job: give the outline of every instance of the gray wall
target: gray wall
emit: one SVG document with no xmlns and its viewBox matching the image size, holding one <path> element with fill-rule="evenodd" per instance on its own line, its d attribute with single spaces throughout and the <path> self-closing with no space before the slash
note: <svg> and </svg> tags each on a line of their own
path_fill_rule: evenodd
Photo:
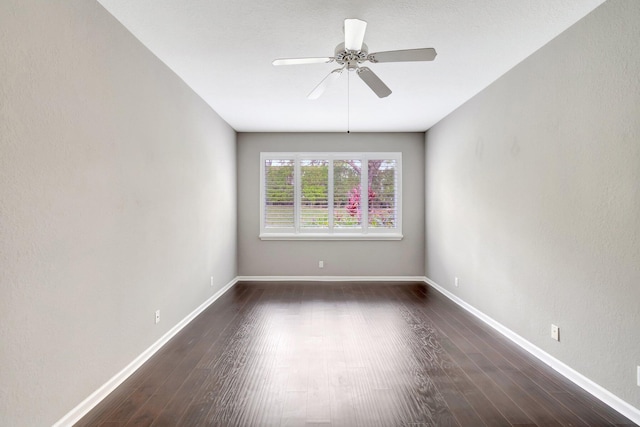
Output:
<svg viewBox="0 0 640 427">
<path fill-rule="evenodd" d="M 427 132 L 426 169 L 427 277 L 634 406 L 640 408 L 640 394 L 636 382 L 636 366 L 640 364 L 640 30 L 640 2 L 633 0 L 611 0 L 555 39 Z M 561 343 L 550 340 L 550 323 L 560 325 Z M 454 276 L 460 277 L 460 287 L 454 287 Z"/>
<path fill-rule="evenodd" d="M 350 133 L 239 133 L 238 138 L 238 224 L 239 275 L 248 276 L 424 276 L 424 133 L 384 133 L 368 134 Z M 400 241 L 260 241 L 259 236 L 259 156 L 261 151 L 287 152 L 296 151 L 386 151 L 403 153 L 403 226 L 404 239 Z M 318 269 L 318 260 L 325 260 L 325 268 Z"/>
<path fill-rule="evenodd" d="M 0 424 L 8 426 L 45 426 L 54 423 L 117 373 L 178 322 L 236 276 L 236 237 L 235 132 L 96 2 L 81 0 L 56 1 L 4 0 L 0 3 L 0 284 Z M 154 325 L 155 309 L 161 309 L 161 323 Z"/>
</svg>

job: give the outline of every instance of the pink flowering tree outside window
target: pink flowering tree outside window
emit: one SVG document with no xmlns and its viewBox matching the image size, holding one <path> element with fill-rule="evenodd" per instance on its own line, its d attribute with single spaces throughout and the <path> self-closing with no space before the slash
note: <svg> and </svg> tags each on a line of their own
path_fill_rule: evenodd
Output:
<svg viewBox="0 0 640 427">
<path fill-rule="evenodd" d="M 369 160 L 368 165 L 368 181 L 367 185 L 368 199 L 368 225 L 371 227 L 394 227 L 396 219 L 395 193 L 396 189 L 395 182 L 395 171 L 396 166 L 395 161 L 383 160 Z M 361 207 L 361 198 L 362 190 L 360 185 L 355 185 L 348 193 L 348 201 L 346 209 L 350 216 L 357 218 L 359 224 L 362 216 Z M 352 165 L 352 167 L 360 173 L 359 165 Z"/>
<path fill-rule="evenodd" d="M 358 221 L 361 221 L 361 186 L 359 185 L 349 190 L 349 196 L 348 201 L 347 210 L 351 216 L 357 217 Z M 368 211 L 371 215 L 372 211 L 373 201 L 375 200 L 376 194 L 373 189 L 369 188 L 368 193 L 368 204 L 369 208 Z"/>
</svg>

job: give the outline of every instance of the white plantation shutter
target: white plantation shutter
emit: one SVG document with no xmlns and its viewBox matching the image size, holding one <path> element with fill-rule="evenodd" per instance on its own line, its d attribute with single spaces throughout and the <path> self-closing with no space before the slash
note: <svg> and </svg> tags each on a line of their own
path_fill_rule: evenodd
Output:
<svg viewBox="0 0 640 427">
<path fill-rule="evenodd" d="M 291 159 L 268 159 L 264 161 L 264 172 L 263 176 L 264 182 L 264 201 L 263 222 L 264 228 L 271 229 L 289 229 L 293 230 L 295 221 L 294 176 L 294 161 Z"/>
<path fill-rule="evenodd" d="M 300 175 L 301 179 L 300 198 L 300 228 L 327 228 L 329 224 L 329 190 L 328 186 L 329 174 L 329 160 L 312 160 L 302 159 L 300 162 Z"/>
<path fill-rule="evenodd" d="M 356 228 L 361 226 L 361 169 L 362 161 L 358 159 L 346 160 L 337 159 L 333 161 L 333 211 L 334 215 L 333 219 L 334 227 L 339 228 Z"/>
<path fill-rule="evenodd" d="M 369 203 L 368 210 L 368 224 L 369 228 L 396 228 L 398 212 L 397 199 L 398 186 L 397 188 L 397 160 L 380 160 L 376 159 L 368 161 L 368 172 L 369 190 L 368 199 Z"/>
<path fill-rule="evenodd" d="M 292 239 L 385 240 L 402 240 L 401 213 L 401 168 L 402 158 L 401 153 L 261 153 L 260 224 L 260 238 L 270 240 Z"/>
</svg>

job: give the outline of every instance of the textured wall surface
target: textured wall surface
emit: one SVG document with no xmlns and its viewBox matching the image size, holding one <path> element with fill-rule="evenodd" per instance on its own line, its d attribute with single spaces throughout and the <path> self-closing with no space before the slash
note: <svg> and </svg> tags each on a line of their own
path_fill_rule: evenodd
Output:
<svg viewBox="0 0 640 427">
<path fill-rule="evenodd" d="M 95 1 L 72 0 L 63 1 L 2 0 L 0 8 L 0 426 L 50 426 L 102 385 L 178 322 L 236 276 L 236 239 L 235 132 Z M 161 323 L 154 325 L 154 310 L 161 309 Z"/>
<path fill-rule="evenodd" d="M 238 138 L 238 222 L 239 274 L 257 276 L 299 275 L 304 276 L 424 276 L 424 133 L 379 133 L 375 134 L 339 133 L 300 134 L 296 133 L 239 133 Z M 403 228 L 404 238 L 400 241 L 260 241 L 259 236 L 259 172 L 261 151 L 268 152 L 366 151 L 375 152 L 386 151 L 403 153 Z M 318 268 L 319 259 L 326 263 L 323 269 Z"/>
<path fill-rule="evenodd" d="M 640 2 L 633 0 L 610 0 L 505 75 L 427 133 L 426 168 L 427 276 L 472 305 L 637 408 L 640 407 L 640 393 L 636 381 L 636 367 L 640 362 L 640 112 Z M 550 324 L 560 325 L 561 342 L 550 339 Z M 454 276 L 460 279 L 459 287 L 454 287 Z"/>
</svg>

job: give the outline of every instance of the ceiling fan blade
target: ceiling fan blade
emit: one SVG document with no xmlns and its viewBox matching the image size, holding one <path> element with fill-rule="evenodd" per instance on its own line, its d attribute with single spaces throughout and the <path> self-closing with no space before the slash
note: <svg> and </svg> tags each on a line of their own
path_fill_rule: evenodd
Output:
<svg viewBox="0 0 640 427">
<path fill-rule="evenodd" d="M 392 92 L 380 78 L 367 67 L 362 67 L 357 69 L 357 73 L 360 78 L 368 85 L 379 98 L 383 98 L 389 96 Z"/>
<path fill-rule="evenodd" d="M 438 53 L 432 48 L 422 48 L 420 49 L 416 49 L 398 50 L 381 52 L 371 53 L 368 57 L 370 61 L 374 63 L 393 62 L 423 61 L 433 61 Z"/>
<path fill-rule="evenodd" d="M 345 43 L 345 49 L 349 50 L 360 51 L 362 47 L 363 42 L 367 24 L 368 22 L 357 19 L 345 19 L 344 23 Z"/>
<path fill-rule="evenodd" d="M 272 62 L 273 66 L 290 65 L 312 64 L 321 63 L 327 63 L 332 62 L 335 58 L 327 57 L 316 57 L 312 58 L 291 58 L 277 59 Z"/>
<path fill-rule="evenodd" d="M 328 86 L 339 78 L 344 69 L 344 68 L 335 69 L 320 82 L 312 91 L 307 97 L 309 100 L 314 100 L 320 97 L 324 92 Z"/>
</svg>

